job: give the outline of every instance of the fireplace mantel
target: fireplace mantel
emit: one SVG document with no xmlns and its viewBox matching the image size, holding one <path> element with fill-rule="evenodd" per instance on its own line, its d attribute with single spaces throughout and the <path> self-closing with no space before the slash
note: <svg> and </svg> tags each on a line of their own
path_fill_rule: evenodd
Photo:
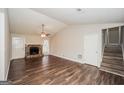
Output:
<svg viewBox="0 0 124 93">
<path fill-rule="evenodd" d="M 26 46 L 25 49 L 25 58 L 29 58 L 40 57 L 42 56 L 42 45 L 37 45 L 39 44 L 35 45 L 37 44 L 27 44 L 29 45 L 24 45 Z M 39 48 L 39 53 L 34 55 L 31 55 L 30 50 L 31 47 L 35 47 Z"/>
</svg>

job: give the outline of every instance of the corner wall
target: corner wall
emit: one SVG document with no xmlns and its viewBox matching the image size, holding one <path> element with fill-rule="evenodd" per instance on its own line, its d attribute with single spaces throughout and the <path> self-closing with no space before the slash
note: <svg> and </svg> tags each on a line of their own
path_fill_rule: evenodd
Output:
<svg viewBox="0 0 124 93">
<path fill-rule="evenodd" d="M 85 25 L 72 25 L 63 30 L 56 33 L 50 40 L 50 54 L 53 55 L 64 58 L 77 62 L 82 63 L 84 63 L 85 59 L 84 58 L 84 44 L 83 46 L 84 42 L 84 36 L 89 34 L 94 33 L 98 35 L 98 41 L 92 41 L 91 39 L 91 48 L 93 43 L 94 42 L 98 42 L 98 46 L 97 47 L 98 49 L 96 50 L 98 54 L 98 61 L 97 66 L 99 67 L 102 61 L 102 29 L 123 25 L 123 23 L 114 23 L 112 24 L 101 24 Z M 82 56 L 82 58 L 78 58 L 80 57 L 81 54 Z"/>
<path fill-rule="evenodd" d="M 21 37 L 25 39 L 25 43 L 27 46 L 28 44 L 38 44 L 38 45 L 42 45 L 42 38 L 40 37 L 40 35 L 31 35 L 31 34 L 17 34 L 17 33 L 13 33 L 11 34 L 11 39 L 12 37 Z M 14 49 L 11 48 L 12 49 L 12 56 L 11 59 L 16 59 L 16 58 L 20 58 L 20 55 L 23 58 L 25 57 L 25 46 L 23 48 L 24 50 L 21 50 L 22 51 L 22 54 L 18 54 L 18 53 L 14 52 Z M 15 54 L 14 53 L 15 53 Z M 13 55 L 14 54 L 14 55 Z"/>
</svg>

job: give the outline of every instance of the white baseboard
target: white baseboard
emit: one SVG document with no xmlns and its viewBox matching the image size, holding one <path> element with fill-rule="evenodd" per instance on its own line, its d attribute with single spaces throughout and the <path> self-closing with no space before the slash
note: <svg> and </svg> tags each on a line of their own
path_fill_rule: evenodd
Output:
<svg viewBox="0 0 124 93">
<path fill-rule="evenodd" d="M 81 60 L 77 60 L 69 58 L 64 56 L 64 57 L 59 55 L 53 54 L 49 54 L 60 58 L 61 58 L 75 62 L 83 64 L 85 64 L 85 62 L 86 61 Z M 97 67 L 100 68 L 100 65 L 92 65 Z M 93 64 L 88 64 L 90 65 L 91 65 Z M 87 64 L 89 63 L 86 63 Z"/>
<path fill-rule="evenodd" d="M 61 55 L 49 54 L 57 57 L 59 57 L 65 59 L 72 61 L 83 64 L 85 62 L 77 60 L 66 57 L 60 56 Z"/>
<path fill-rule="evenodd" d="M 25 58 L 25 56 L 23 57 L 11 58 L 11 60 L 21 59 Z"/>
</svg>

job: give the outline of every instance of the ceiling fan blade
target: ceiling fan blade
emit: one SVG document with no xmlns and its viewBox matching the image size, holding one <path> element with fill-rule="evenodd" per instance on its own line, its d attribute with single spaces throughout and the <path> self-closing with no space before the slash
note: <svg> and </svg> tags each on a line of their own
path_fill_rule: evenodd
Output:
<svg viewBox="0 0 124 93">
<path fill-rule="evenodd" d="M 46 36 L 50 36 L 52 34 L 46 34 Z"/>
</svg>

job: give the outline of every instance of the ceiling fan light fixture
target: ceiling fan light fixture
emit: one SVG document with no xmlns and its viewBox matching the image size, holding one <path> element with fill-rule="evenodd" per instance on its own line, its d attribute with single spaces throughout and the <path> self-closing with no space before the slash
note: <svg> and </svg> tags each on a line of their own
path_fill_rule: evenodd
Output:
<svg viewBox="0 0 124 93">
<path fill-rule="evenodd" d="M 41 36 L 42 38 L 46 37 L 46 33 L 45 32 L 41 32 Z"/>
<path fill-rule="evenodd" d="M 41 37 L 44 38 L 47 36 L 45 32 L 44 31 L 44 24 L 42 24 L 42 28 Z"/>
</svg>

